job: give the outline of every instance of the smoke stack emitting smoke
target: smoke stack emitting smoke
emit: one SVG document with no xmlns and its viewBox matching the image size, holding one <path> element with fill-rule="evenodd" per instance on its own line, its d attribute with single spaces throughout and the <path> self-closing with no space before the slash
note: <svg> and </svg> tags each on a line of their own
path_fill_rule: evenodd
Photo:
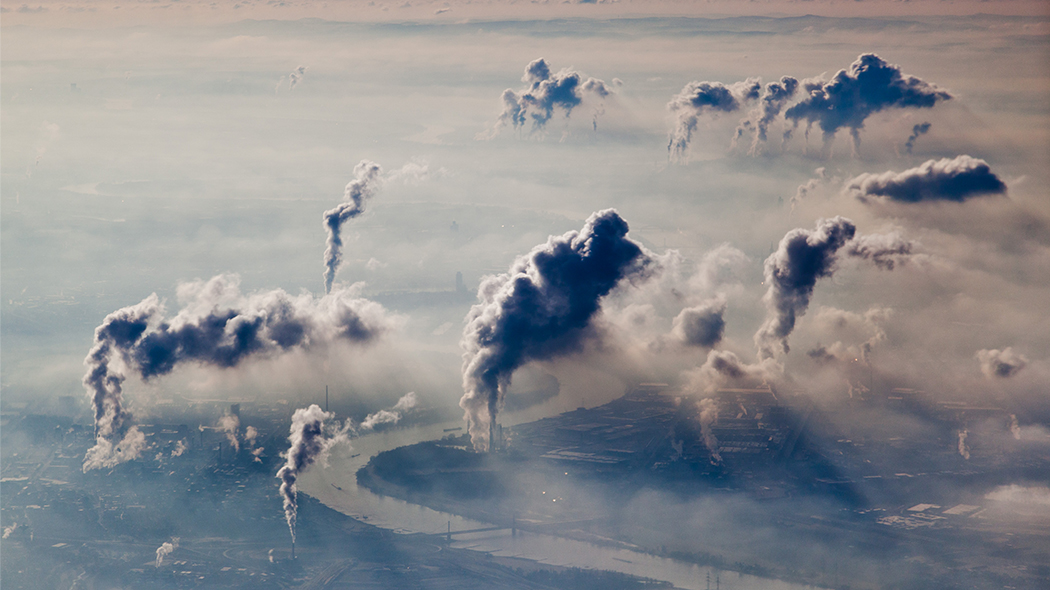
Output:
<svg viewBox="0 0 1050 590">
<path fill-rule="evenodd" d="M 179 537 L 173 537 L 171 541 L 163 543 L 156 551 L 156 566 L 158 568 L 162 565 L 164 558 L 171 554 L 179 545 Z"/>
<path fill-rule="evenodd" d="M 721 463 L 722 459 L 720 455 L 718 441 L 712 430 L 712 426 L 717 423 L 719 410 L 717 402 L 710 398 L 704 398 L 698 404 L 700 411 L 699 419 L 701 426 L 701 430 L 705 445 L 710 453 L 710 459 L 711 463 L 716 465 Z"/>
<path fill-rule="evenodd" d="M 95 342 L 85 361 L 88 369 L 83 381 L 94 406 L 96 445 L 87 452 L 83 470 L 110 467 L 138 457 L 145 445 L 145 436 L 130 424 L 130 415 L 123 406 L 122 385 L 129 369 L 145 380 L 168 374 L 180 363 L 191 362 L 227 368 L 236 366 L 248 358 L 271 355 L 343 341 L 369 343 L 390 327 L 385 311 L 379 304 L 354 297 L 350 290 L 340 289 L 318 300 L 306 293 L 294 297 L 279 289 L 245 296 L 239 292 L 239 280 L 236 276 L 221 275 L 208 280 L 179 285 L 178 294 L 184 306 L 173 318 L 166 318 L 159 298 L 154 293 L 138 304 L 111 313 L 95 331 Z"/>
<path fill-rule="evenodd" d="M 478 296 L 481 302 L 473 306 L 467 317 L 462 344 L 464 349 L 463 380 L 465 393 L 460 401 L 475 450 L 489 450 L 490 435 L 503 404 L 503 397 L 515 370 L 531 360 L 543 360 L 580 350 L 590 333 L 591 320 L 599 311 L 601 299 L 624 279 L 635 279 L 645 277 L 652 259 L 641 246 L 627 237 L 628 225 L 613 209 L 593 213 L 580 232 L 572 231 L 560 236 L 554 236 L 514 262 L 507 273 L 486 277 L 479 287 Z"/>
<path fill-rule="evenodd" d="M 347 426 L 340 427 L 334 419 L 334 413 L 324 412 L 317 404 L 312 404 L 308 408 L 296 410 L 293 415 L 289 438 L 291 445 L 285 455 L 287 463 L 277 472 L 277 477 L 281 479 L 280 492 L 283 498 L 284 511 L 294 545 L 296 535 L 297 505 L 297 478 L 307 468 L 317 462 L 325 463 L 330 449 L 338 443 L 348 441 Z"/>
<path fill-rule="evenodd" d="M 355 179 L 346 185 L 343 203 L 325 212 L 323 218 L 328 233 L 326 249 L 324 253 L 324 275 L 325 293 L 331 292 L 336 271 L 342 260 L 342 250 L 341 227 L 343 223 L 363 213 L 365 201 L 375 193 L 381 180 L 381 166 L 368 160 L 362 160 L 354 169 Z"/>
</svg>

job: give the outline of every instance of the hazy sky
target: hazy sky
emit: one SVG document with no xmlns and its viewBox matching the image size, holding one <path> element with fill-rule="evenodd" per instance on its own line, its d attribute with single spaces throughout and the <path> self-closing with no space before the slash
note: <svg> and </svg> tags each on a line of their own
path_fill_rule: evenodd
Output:
<svg viewBox="0 0 1050 590">
<path fill-rule="evenodd" d="M 147 413 L 151 398 L 179 393 L 205 396 L 248 395 L 300 399 L 329 383 L 344 391 L 391 400 L 414 389 L 425 404 L 453 406 L 462 394 L 460 340 L 469 304 L 405 296 L 406 292 L 454 289 L 457 270 L 470 291 L 553 234 L 580 229 L 592 212 L 614 207 L 663 269 L 647 282 L 622 287 L 607 298 L 599 315 L 602 345 L 542 366 L 560 378 L 566 408 L 607 398 L 635 379 L 688 382 L 709 348 L 684 344 L 681 311 L 724 301 L 725 336 L 715 347 L 753 363 L 757 353 L 753 337 L 767 317 L 763 263 L 789 231 L 840 215 L 850 219 L 859 235 L 908 244 L 891 269 L 841 251 L 833 274 L 819 278 L 789 337 L 790 351 L 778 356 L 785 382 L 820 399 L 841 398 L 862 381 L 855 358 L 886 387 L 922 388 L 940 399 L 982 400 L 1006 407 L 1028 423 L 1050 421 L 1050 166 L 1050 10 L 1045 2 L 756 2 L 632 2 L 564 4 L 447 2 L 171 3 L 3 2 L 0 112 L 3 400 L 29 401 L 53 394 L 83 397 L 82 362 L 105 315 L 157 292 L 171 317 L 179 311 L 178 285 L 223 274 L 238 274 L 242 294 L 274 289 L 323 295 L 324 212 L 339 204 L 360 160 L 376 161 L 385 174 L 360 215 L 343 225 L 344 260 L 334 280 L 387 305 L 393 330 L 372 347 L 346 345 L 253 358 L 235 370 L 188 364 L 146 384 L 132 378 L 125 387 L 129 403 Z M 897 68 L 910 89 L 921 83 L 945 97 L 931 102 L 883 96 L 837 128 L 812 94 L 869 52 Z M 521 126 L 504 117 L 508 88 L 519 98 L 531 91 L 525 68 L 542 57 L 555 77 L 579 73 L 579 94 L 549 96 L 550 119 L 540 125 L 546 99 L 534 90 Z M 799 81 L 799 89 L 772 111 L 737 83 L 760 77 L 759 94 L 786 75 Z M 668 108 L 694 82 L 722 83 L 724 102 Z M 669 154 L 668 139 L 685 124 L 690 138 L 681 153 Z M 767 139 L 753 144 L 756 123 L 765 112 Z M 982 174 L 1003 186 L 970 191 Z"/>
</svg>

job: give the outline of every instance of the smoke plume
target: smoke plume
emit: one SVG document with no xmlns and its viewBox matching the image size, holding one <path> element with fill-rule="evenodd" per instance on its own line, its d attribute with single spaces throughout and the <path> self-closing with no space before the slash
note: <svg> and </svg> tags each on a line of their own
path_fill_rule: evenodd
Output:
<svg viewBox="0 0 1050 590">
<path fill-rule="evenodd" d="M 964 459 L 969 460 L 970 458 L 970 452 L 969 448 L 966 443 L 966 440 L 968 436 L 968 430 L 963 429 L 958 431 L 958 452 Z"/>
<path fill-rule="evenodd" d="M 912 154 L 915 143 L 919 136 L 927 133 L 931 127 L 931 123 L 927 122 L 922 122 L 924 123 L 913 125 L 912 132 L 905 144 L 905 149 L 908 154 Z"/>
<path fill-rule="evenodd" d="M 584 79 L 582 73 L 569 69 L 563 69 L 553 75 L 546 60 L 541 58 L 527 64 L 522 80 L 529 86 L 517 92 L 508 88 L 502 93 L 503 110 L 500 115 L 490 137 L 498 133 L 501 128 L 508 126 L 516 129 L 524 126 L 530 117 L 533 123 L 533 130 L 542 129 L 553 116 L 555 108 L 563 109 L 566 117 L 570 116 L 573 109 L 581 104 L 585 95 L 589 94 L 602 101 L 613 93 L 611 87 L 602 80 L 591 77 Z M 597 128 L 597 117 L 604 111 L 600 104 L 593 118 L 592 124 Z"/>
<path fill-rule="evenodd" d="M 777 117 L 785 105 L 794 95 L 799 85 L 798 79 L 788 76 L 783 76 L 779 82 L 771 82 L 765 86 L 758 109 L 752 112 L 749 126 L 754 128 L 754 135 L 752 143 L 749 149 L 749 155 L 757 155 L 761 144 L 766 142 L 768 127 Z M 743 130 L 738 129 L 738 134 Z"/>
<path fill-rule="evenodd" d="M 354 169 L 355 179 L 346 185 L 343 203 L 325 212 L 323 218 L 328 235 L 324 255 L 324 275 L 325 292 L 330 294 L 336 272 L 342 260 L 342 252 L 341 227 L 343 223 L 363 213 L 365 201 L 375 193 L 380 181 L 381 167 L 377 164 L 368 160 L 362 160 Z"/>
<path fill-rule="evenodd" d="M 173 537 L 171 541 L 163 543 L 156 551 L 156 567 L 160 567 L 162 565 L 164 558 L 171 554 L 179 545 L 179 537 Z"/>
<path fill-rule="evenodd" d="M 1009 427 L 1012 434 L 1015 440 L 1021 440 L 1021 429 L 1016 415 L 1011 413 Z"/>
<path fill-rule="evenodd" d="M 720 455 L 718 441 L 712 430 L 712 426 L 717 423 L 719 411 L 718 404 L 714 399 L 708 398 L 704 398 L 697 404 L 700 410 L 699 419 L 704 443 L 710 454 L 710 462 L 715 465 L 723 463 Z"/>
<path fill-rule="evenodd" d="M 1028 364 L 1028 360 L 1025 356 L 1015 352 L 1011 347 L 1007 347 L 1002 350 L 994 349 L 986 349 L 978 351 L 975 356 L 980 363 L 982 373 L 989 379 L 1002 378 L 1008 378 L 1014 376 Z"/>
<path fill-rule="evenodd" d="M 641 246 L 627 237 L 628 225 L 613 209 L 593 213 L 579 232 L 572 231 L 558 237 L 553 236 L 513 263 L 507 273 L 486 277 L 479 287 L 478 296 L 481 302 L 473 306 L 467 317 L 462 344 L 464 351 L 463 378 L 464 394 L 461 400 L 475 449 L 486 450 L 489 445 L 489 428 L 493 427 L 514 371 L 530 360 L 543 360 L 580 350 L 593 331 L 591 320 L 599 311 L 602 298 L 623 280 L 641 278 L 646 275 L 651 259 Z"/>
<path fill-rule="evenodd" d="M 218 429 L 224 433 L 231 446 L 234 450 L 234 453 L 238 453 L 240 449 L 240 443 L 238 437 L 240 422 L 238 416 L 231 414 L 226 414 L 219 419 L 218 424 Z"/>
<path fill-rule="evenodd" d="M 824 134 L 825 143 L 829 143 L 840 128 L 848 128 L 853 139 L 855 152 L 859 147 L 859 130 L 863 129 L 865 121 L 871 114 L 890 108 L 930 108 L 939 102 L 952 99 L 951 94 L 918 78 L 902 73 L 899 66 L 888 63 L 875 54 L 863 54 L 846 70 L 841 70 L 828 82 L 805 80 L 803 87 L 808 96 L 785 111 L 785 117 L 797 122 L 804 119 L 809 123 L 818 123 Z"/>
<path fill-rule="evenodd" d="M 297 478 L 310 466 L 318 462 L 325 464 L 329 452 L 334 445 L 348 440 L 346 427 L 341 427 L 334 420 L 335 414 L 324 412 L 316 403 L 306 408 L 297 409 L 293 414 L 289 437 L 290 447 L 285 454 L 286 462 L 277 473 L 282 482 L 280 487 L 286 519 L 294 543 L 296 536 L 297 504 Z"/>
<path fill-rule="evenodd" d="M 171 457 L 179 457 L 187 450 L 187 446 L 183 440 L 178 440 L 175 447 L 171 452 Z"/>
<path fill-rule="evenodd" d="M 882 270 L 893 270 L 897 264 L 901 264 L 909 258 L 917 244 L 902 237 L 898 231 L 888 233 L 880 234 L 869 234 L 858 236 L 849 242 L 845 251 L 848 256 L 869 260 Z"/>
<path fill-rule="evenodd" d="M 178 364 L 189 362 L 226 368 L 233 367 L 250 357 L 264 357 L 294 350 L 326 345 L 336 341 L 368 343 L 390 327 L 385 311 L 379 304 L 354 297 L 350 291 L 341 289 L 317 300 L 307 292 L 294 297 L 279 289 L 245 296 L 239 292 L 239 279 L 234 275 L 219 275 L 206 282 L 200 281 L 179 285 L 178 294 L 184 306 L 173 318 L 166 318 L 157 294 L 152 294 L 141 302 L 110 314 L 95 331 L 95 342 L 84 363 L 88 369 L 83 381 L 94 408 L 96 445 L 88 453 L 83 470 L 112 466 L 136 458 L 144 446 L 144 436 L 129 424 L 130 416 L 123 406 L 122 385 L 129 370 L 146 381 L 170 373 Z"/>
<path fill-rule="evenodd" d="M 759 79 L 750 79 L 727 86 L 719 82 L 691 82 L 684 87 L 680 93 L 672 98 L 667 107 L 676 117 L 675 127 L 670 134 L 668 146 L 669 158 L 673 161 L 683 160 L 699 121 L 699 117 L 706 112 L 712 111 L 729 113 L 737 111 L 746 101 L 759 99 L 761 86 Z"/>
<path fill-rule="evenodd" d="M 673 321 L 672 333 L 684 344 L 691 346 L 711 348 L 717 345 L 722 340 L 725 330 L 724 314 L 728 305 L 723 297 L 705 302 L 700 305 L 683 309 Z"/>
<path fill-rule="evenodd" d="M 368 415 L 357 428 L 358 433 L 374 430 L 378 426 L 384 424 L 395 424 L 401 420 L 404 415 L 413 409 L 418 405 L 418 400 L 415 392 L 410 392 L 402 396 L 392 409 L 384 409 Z"/>
<path fill-rule="evenodd" d="M 881 174 L 861 174 L 847 183 L 846 189 L 862 201 L 884 197 L 896 202 L 915 203 L 926 201 L 945 201 L 962 202 L 970 198 L 983 195 L 1005 194 L 1007 187 L 991 170 L 985 161 L 964 154 L 952 159 L 930 160 L 918 167 L 909 169 L 899 173 L 888 171 Z"/>
</svg>

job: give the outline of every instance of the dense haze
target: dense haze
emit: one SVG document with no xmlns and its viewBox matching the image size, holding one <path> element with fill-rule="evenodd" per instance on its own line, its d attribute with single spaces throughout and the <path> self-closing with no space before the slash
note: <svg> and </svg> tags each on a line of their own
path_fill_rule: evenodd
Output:
<svg viewBox="0 0 1050 590">
<path fill-rule="evenodd" d="M 1050 20 L 1041 2 L 962 3 L 942 15 L 940 3 L 916 2 L 897 13 L 865 5 L 862 18 L 851 18 L 844 3 L 768 3 L 764 14 L 727 14 L 736 3 L 627 3 L 537 8 L 446 3 L 333 8 L 252 6 L 173 5 L 170 21 L 141 5 L 49 2 L 33 5 L 3 4 L 0 169 L 0 323 L 3 411 L 60 412 L 85 425 L 114 411 L 127 419 L 100 436 L 115 443 L 173 397 L 321 403 L 328 385 L 336 412 L 376 412 L 413 390 L 421 404 L 455 420 L 476 388 L 486 397 L 465 405 L 481 440 L 490 418 L 507 406 L 511 422 L 610 401 L 640 382 L 666 382 L 699 401 L 718 386 L 765 382 L 829 408 L 869 388 L 919 390 L 933 400 L 1002 408 L 1016 423 L 959 432 L 959 456 L 976 440 L 1022 439 L 1013 459 L 1047 451 L 1050 420 Z M 588 264 L 550 275 L 524 257 L 559 251 L 595 214 L 607 211 L 630 228 L 624 239 L 646 259 L 644 272 L 612 270 L 581 290 L 572 282 L 592 280 Z M 199 347 L 218 311 L 257 326 L 232 359 L 219 344 Z M 925 426 L 921 418 L 881 409 L 842 425 L 889 438 Z M 147 301 L 151 307 L 133 336 L 94 332 L 111 313 Z M 514 392 L 529 391 L 537 377 L 561 383 L 537 411 L 514 418 Z M 109 337 L 103 368 L 120 376 L 116 392 L 85 377 L 85 357 Z M 666 517 L 670 505 L 646 496 L 634 500 L 638 513 Z M 294 315 L 294 336 L 282 336 L 279 312 Z M 336 297 L 365 319 L 350 327 Z M 490 349 L 499 357 L 487 368 L 472 360 Z M 159 362 L 147 345 L 163 340 L 167 356 Z M 539 296 L 525 297 L 511 288 L 534 283 Z M 214 284 L 232 284 L 232 292 L 201 293 Z M 517 320 L 536 328 L 519 342 Z"/>
</svg>

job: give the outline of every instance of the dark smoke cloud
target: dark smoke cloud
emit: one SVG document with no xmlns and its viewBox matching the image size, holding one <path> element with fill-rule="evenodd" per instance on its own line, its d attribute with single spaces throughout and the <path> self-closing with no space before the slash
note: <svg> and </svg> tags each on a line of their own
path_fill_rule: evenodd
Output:
<svg viewBox="0 0 1050 590">
<path fill-rule="evenodd" d="M 840 128 L 848 128 L 854 140 L 854 148 L 859 147 L 859 130 L 863 129 L 865 121 L 870 115 L 888 108 L 931 108 L 938 102 L 952 99 L 951 94 L 918 78 L 902 73 L 899 66 L 888 63 L 875 54 L 863 54 L 846 70 L 840 70 L 829 82 L 813 81 L 804 81 L 803 86 L 808 96 L 785 111 L 785 117 L 794 121 L 806 120 L 809 124 L 818 123 L 824 134 L 825 142 L 830 142 Z"/>
<path fill-rule="evenodd" d="M 510 126 L 516 129 L 525 125 L 528 119 L 532 119 L 534 130 L 542 129 L 553 116 L 555 108 L 563 109 L 566 117 L 570 116 L 573 109 L 581 104 L 586 93 L 603 100 L 613 93 L 611 87 L 603 81 L 595 78 L 584 78 L 581 73 L 570 69 L 564 69 L 552 75 L 549 64 L 541 57 L 527 65 L 522 79 L 529 87 L 516 92 L 509 88 L 502 93 L 503 110 L 490 136 L 496 135 L 503 126 Z M 597 126 L 597 116 L 604 110 L 599 106 L 592 125 Z"/>
<path fill-rule="evenodd" d="M 328 234 L 324 256 L 324 281 L 326 293 L 330 293 L 336 272 L 342 260 L 341 225 L 347 221 L 363 213 L 365 201 L 374 194 L 380 183 L 382 170 L 379 165 L 368 160 L 362 160 L 354 169 L 355 179 L 346 185 L 343 203 L 323 214 L 324 224 Z"/>
<path fill-rule="evenodd" d="M 960 155 L 953 159 L 930 160 L 918 167 L 909 169 L 899 173 L 888 171 L 881 174 L 861 174 L 850 181 L 845 188 L 862 201 L 883 197 L 899 202 L 914 203 L 925 201 L 947 201 L 962 202 L 970 198 L 983 195 L 1004 194 L 1008 187 L 991 170 L 985 161 L 966 155 Z"/>
<path fill-rule="evenodd" d="M 905 144 L 906 153 L 910 154 L 913 152 L 914 144 L 919 136 L 927 133 L 930 129 L 932 125 L 928 122 L 922 122 L 924 123 L 914 125 L 912 131 Z"/>
<path fill-rule="evenodd" d="M 799 85 L 799 80 L 789 76 L 783 76 L 779 82 L 771 82 L 765 86 L 758 109 L 752 113 L 752 120 L 747 120 L 747 127 L 753 127 L 754 133 L 752 144 L 749 149 L 749 155 L 757 155 L 761 143 L 766 142 L 768 127 L 774 121 L 788 101 L 793 97 Z M 739 136 L 745 129 L 743 125 L 737 130 Z"/>
<path fill-rule="evenodd" d="M 856 236 L 856 228 L 851 220 L 838 216 L 831 219 L 818 219 L 815 231 L 799 228 L 789 231 L 781 241 L 777 250 L 765 260 L 765 283 L 769 287 L 763 299 L 768 311 L 766 320 L 754 336 L 760 359 L 774 358 L 778 351 L 786 354 L 789 350 L 787 339 L 793 330 L 797 318 L 806 312 L 817 280 L 833 275 L 839 250 L 845 248 L 844 252 L 847 256 L 869 260 L 883 270 L 891 270 L 910 256 L 915 245 L 895 232 Z"/>
<path fill-rule="evenodd" d="M 689 346 L 711 348 L 720 343 L 724 335 L 726 323 L 723 317 L 727 307 L 726 301 L 722 299 L 715 299 L 697 306 L 684 308 L 674 320 L 672 331 L 680 341 Z"/>
<path fill-rule="evenodd" d="M 652 259 L 637 243 L 627 237 L 628 225 L 613 209 L 593 213 L 579 232 L 571 231 L 559 237 L 554 236 L 514 262 L 507 273 L 485 278 L 477 291 L 480 301 L 469 312 L 462 342 L 464 350 L 463 381 L 465 393 L 460 401 L 475 448 L 485 451 L 489 444 L 489 428 L 495 421 L 514 370 L 531 360 L 548 359 L 580 349 L 591 330 L 591 319 L 598 313 L 602 298 L 623 280 L 645 277 Z"/>
<path fill-rule="evenodd" d="M 750 78 L 744 81 L 727 86 L 719 82 L 691 82 L 684 87 L 680 93 L 672 98 L 667 107 L 677 118 L 675 127 L 670 134 L 668 147 L 669 157 L 672 161 L 679 161 L 684 158 L 701 115 L 708 111 L 725 112 L 736 112 L 746 101 L 759 99 L 762 84 L 758 79 Z"/>
<path fill-rule="evenodd" d="M 1002 350 L 994 349 L 986 349 L 978 351 L 975 356 L 980 363 L 982 372 L 988 379 L 999 378 L 1008 378 L 1013 376 L 1023 369 L 1028 364 L 1028 360 L 1025 356 L 1015 352 L 1010 346 Z"/>
<path fill-rule="evenodd" d="M 296 536 L 297 506 L 297 479 L 307 468 L 318 462 L 324 464 L 332 447 L 339 443 L 348 441 L 346 426 L 340 427 L 336 421 L 333 413 L 324 412 L 318 405 L 313 404 L 306 408 L 297 409 L 293 414 L 289 437 L 290 447 L 285 456 L 286 462 L 277 473 L 277 477 L 281 479 L 280 491 L 286 518 L 294 544 Z"/>
<path fill-rule="evenodd" d="M 768 310 L 767 318 L 754 337 L 760 359 L 773 358 L 776 344 L 785 354 L 789 349 L 786 339 L 794 329 L 797 316 L 802 315 L 807 308 L 817 279 L 832 275 L 837 258 L 836 253 L 856 234 L 856 227 L 851 221 L 842 217 L 837 217 L 830 219 L 819 219 L 815 230 L 795 229 L 787 233 L 780 243 L 777 251 L 765 260 L 765 281 L 768 285 L 768 290 L 763 300 Z"/>
<path fill-rule="evenodd" d="M 83 470 L 116 465 L 139 456 L 134 443 L 143 435 L 129 425 L 130 416 L 122 404 L 122 385 L 129 370 L 146 380 L 167 374 L 180 364 L 190 362 L 226 368 L 235 366 L 249 357 L 267 356 L 342 341 L 365 343 L 373 340 L 390 327 L 386 312 L 379 304 L 355 297 L 348 290 L 337 290 L 319 300 L 308 294 L 292 296 L 281 290 L 241 295 L 237 276 L 221 275 L 204 282 L 189 283 L 179 286 L 179 297 L 186 305 L 172 318 L 166 318 L 156 293 L 137 304 L 110 314 L 96 330 L 94 345 L 85 360 L 88 369 L 83 381 L 95 409 L 96 446 L 89 450 Z"/>
</svg>

